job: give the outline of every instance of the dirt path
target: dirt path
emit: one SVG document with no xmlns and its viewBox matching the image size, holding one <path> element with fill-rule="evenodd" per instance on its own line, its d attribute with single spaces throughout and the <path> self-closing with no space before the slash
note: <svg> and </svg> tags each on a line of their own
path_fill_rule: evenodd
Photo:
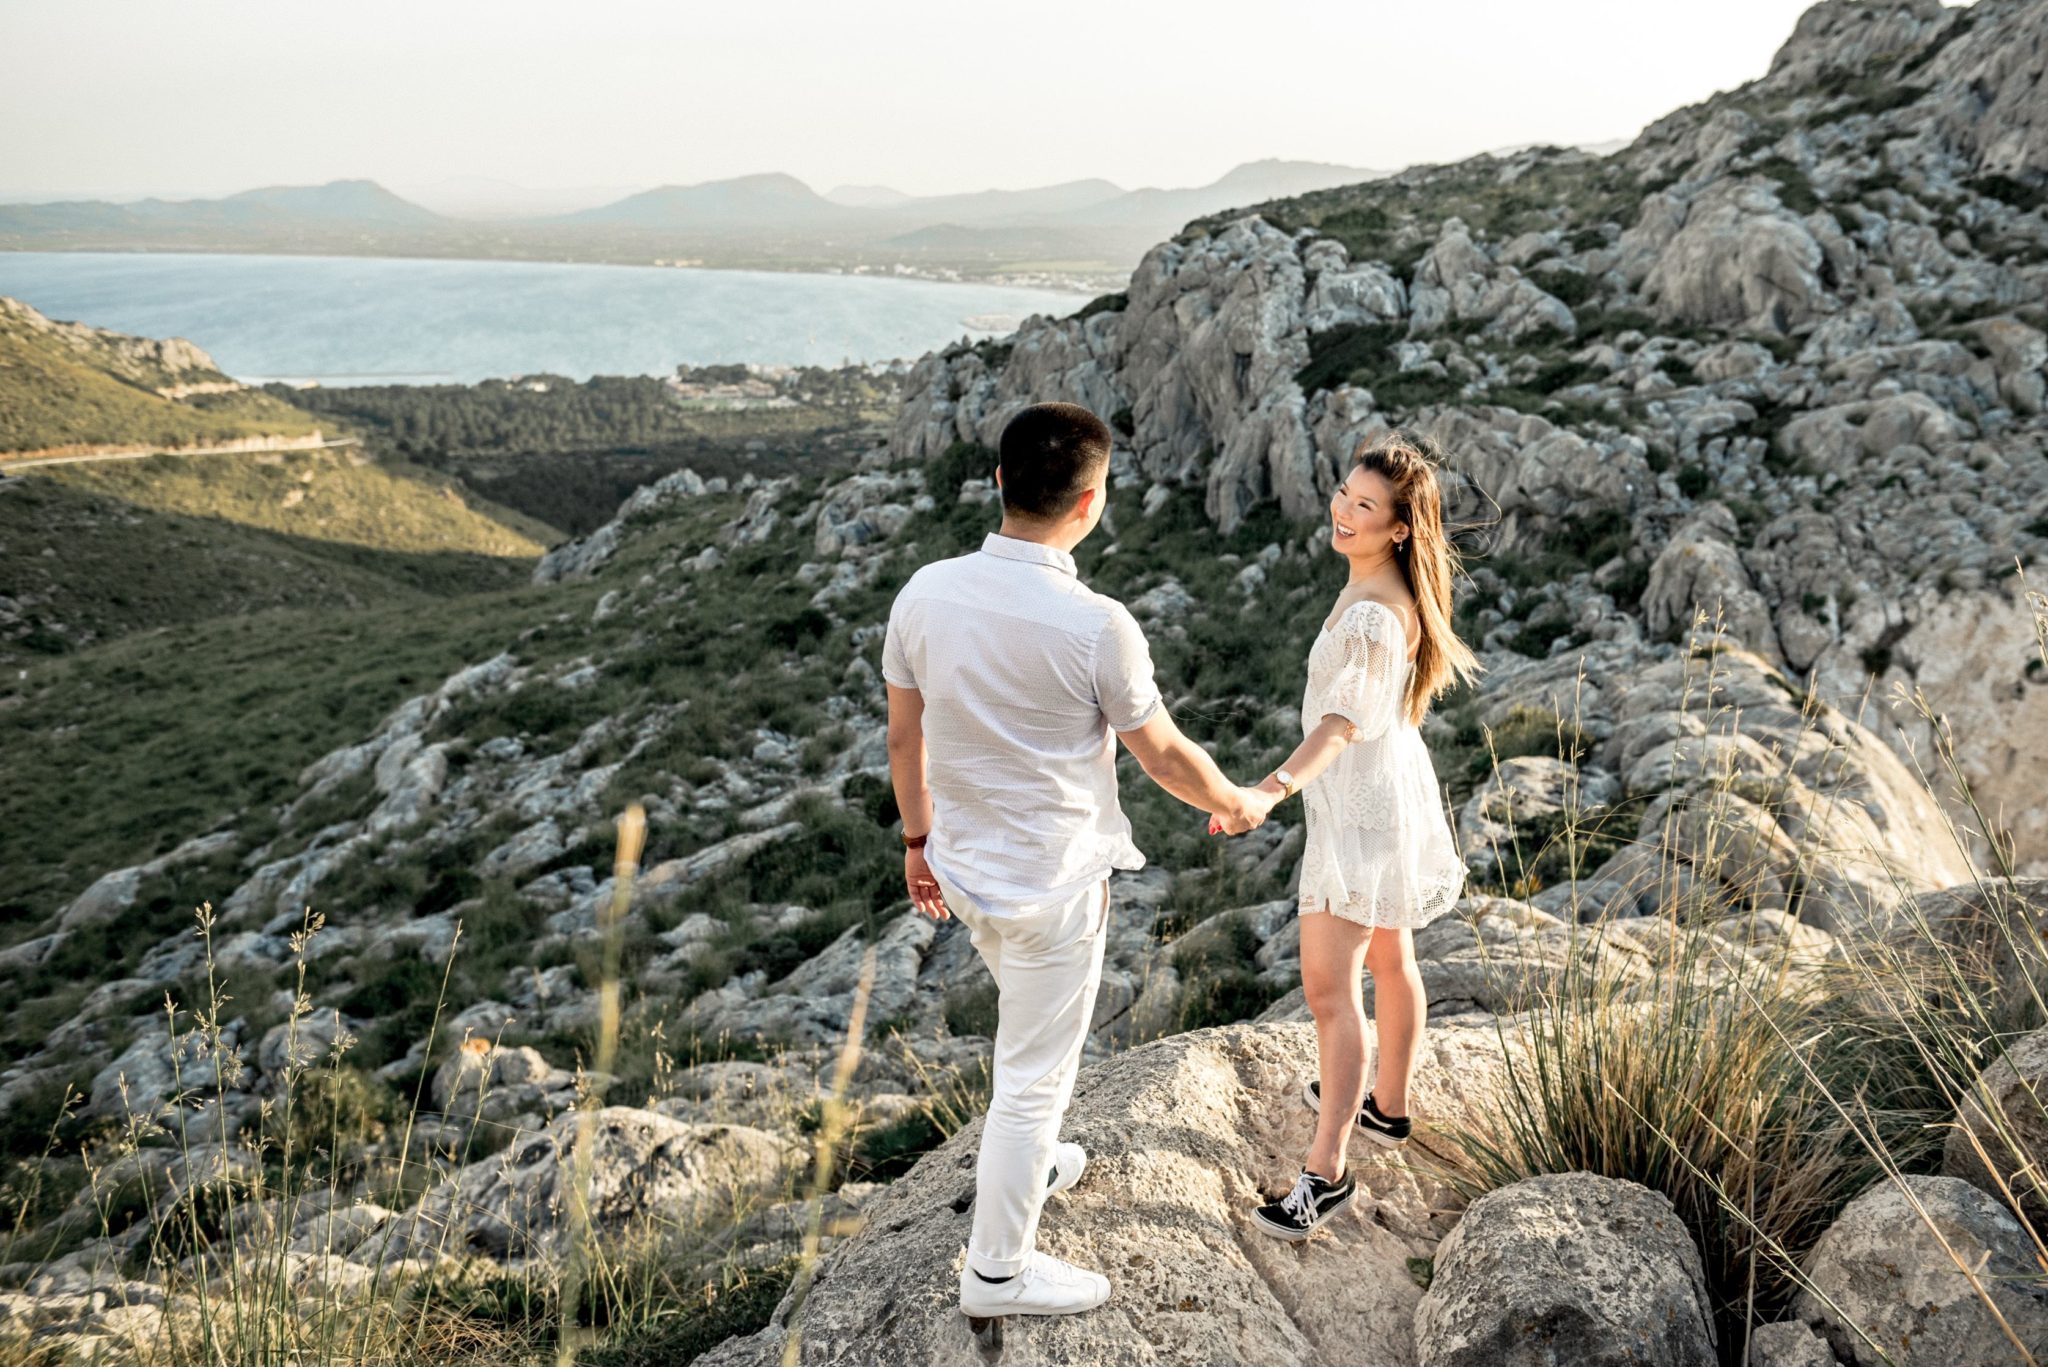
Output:
<svg viewBox="0 0 2048 1367">
<path fill-rule="evenodd" d="M 158 455 L 186 456 L 220 454 L 245 454 L 249 455 L 324 450 L 359 445 L 358 438 L 342 437 L 323 441 L 315 445 L 271 446 L 267 447 L 231 446 L 95 453 L 10 459 L 0 455 L 0 473 L 41 466 L 102 461 L 143 459 Z"/>
</svg>

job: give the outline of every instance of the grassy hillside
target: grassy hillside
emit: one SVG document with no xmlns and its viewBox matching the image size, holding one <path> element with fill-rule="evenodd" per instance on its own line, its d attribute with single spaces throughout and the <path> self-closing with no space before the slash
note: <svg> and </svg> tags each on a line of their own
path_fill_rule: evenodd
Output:
<svg viewBox="0 0 2048 1367">
<path fill-rule="evenodd" d="M 483 501 L 445 478 L 407 464 L 371 460 L 356 449 L 175 456 L 42 467 L 27 476 L 156 511 L 203 517 L 319 541 L 399 553 L 448 552 L 519 558 L 536 556 L 561 537 L 552 526 Z"/>
<path fill-rule="evenodd" d="M 387 592 L 376 603 L 347 612 L 326 601 L 199 622 L 175 632 L 150 632 L 0 674 L 0 747 L 9 777 L 0 798 L 0 925 L 61 903 L 105 870 L 147 858 L 242 812 L 257 813 L 296 792 L 295 773 L 330 748 L 371 731 L 388 710 L 464 665 L 488 656 L 571 593 L 520 588 L 463 597 L 458 604 Z M 194 889 L 200 897 L 220 896 L 218 885 Z"/>
<path fill-rule="evenodd" d="M 425 605 L 447 595 L 508 587 L 525 581 L 533 558 L 558 536 L 549 527 L 485 503 L 430 473 L 371 462 L 353 450 L 176 457 L 41 467 L 0 481 L 0 578 L 8 601 L 0 604 L 0 661 L 64 652 L 138 631 L 281 607 L 331 610 L 401 602 Z"/>
<path fill-rule="evenodd" d="M 78 325 L 54 322 L 15 300 L 0 298 L 0 454 L 78 445 L 198 446 L 262 436 L 306 437 L 321 431 L 319 420 L 268 394 L 237 388 L 208 389 L 233 384 L 202 351 L 185 342 L 135 338 Z"/>
<path fill-rule="evenodd" d="M 688 397 L 753 380 L 746 366 L 678 367 L 684 394 L 655 377 L 597 377 L 581 383 L 546 375 L 468 385 L 360 386 L 294 391 L 274 387 L 269 391 L 423 464 L 450 474 L 488 498 L 572 535 L 583 535 L 609 519 L 631 491 L 686 465 L 706 478 L 775 477 L 845 466 L 884 437 L 896 396 L 896 376 L 859 366 L 794 368 L 754 383 L 774 390 L 772 405 L 755 396 L 746 407 L 725 407 L 717 399 Z"/>
</svg>

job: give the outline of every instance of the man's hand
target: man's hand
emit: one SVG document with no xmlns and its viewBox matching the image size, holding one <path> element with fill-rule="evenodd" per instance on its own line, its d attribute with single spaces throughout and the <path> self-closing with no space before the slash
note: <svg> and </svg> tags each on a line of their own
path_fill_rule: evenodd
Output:
<svg viewBox="0 0 2048 1367">
<path fill-rule="evenodd" d="M 915 909 L 936 921 L 948 919 L 950 914 L 944 902 L 940 886 L 932 873 L 921 849 L 906 849 L 905 854 L 905 879 L 909 897 Z"/>
<path fill-rule="evenodd" d="M 1230 809 L 1211 814 L 1210 832 L 1237 836 L 1262 825 L 1272 807 L 1279 799 L 1281 794 L 1258 787 L 1241 787 L 1236 790 L 1237 801 Z"/>
</svg>

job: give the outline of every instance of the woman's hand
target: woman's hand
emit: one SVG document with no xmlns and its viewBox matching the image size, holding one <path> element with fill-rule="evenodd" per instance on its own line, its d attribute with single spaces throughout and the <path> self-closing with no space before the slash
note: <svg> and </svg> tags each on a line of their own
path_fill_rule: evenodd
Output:
<svg viewBox="0 0 2048 1367">
<path fill-rule="evenodd" d="M 905 879 L 909 897 L 915 909 L 936 921 L 949 919 L 950 913 L 944 902 L 940 886 L 931 871 L 921 848 L 905 850 Z"/>
</svg>

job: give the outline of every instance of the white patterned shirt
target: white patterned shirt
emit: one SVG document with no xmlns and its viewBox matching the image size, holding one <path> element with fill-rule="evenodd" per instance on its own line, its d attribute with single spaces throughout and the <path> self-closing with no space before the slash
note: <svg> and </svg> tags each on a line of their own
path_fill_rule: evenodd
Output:
<svg viewBox="0 0 2048 1367">
<path fill-rule="evenodd" d="M 1080 584 L 1072 555 L 1051 546 L 991 533 L 978 552 L 921 567 L 901 590 L 889 615 L 882 669 L 888 684 L 920 691 L 935 821 L 926 850 L 928 861 L 959 888 L 1014 914 L 1069 895 L 1114 870 L 1145 865 L 1118 802 L 1114 732 L 1135 730 L 1163 706 L 1144 635 L 1125 606 Z"/>
</svg>

